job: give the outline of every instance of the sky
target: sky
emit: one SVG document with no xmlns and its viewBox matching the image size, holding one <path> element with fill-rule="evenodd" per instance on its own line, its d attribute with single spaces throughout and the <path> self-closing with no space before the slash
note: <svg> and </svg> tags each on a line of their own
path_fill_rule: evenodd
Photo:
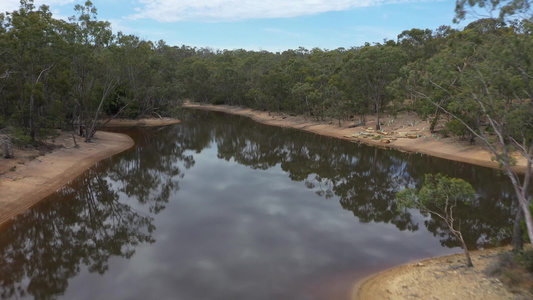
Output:
<svg viewBox="0 0 533 300">
<path fill-rule="evenodd" d="M 302 47 L 309 49 L 316 47 L 327 50 L 356 47 L 369 43 L 382 42 L 386 39 L 396 40 L 398 35 L 404 30 L 416 28 L 433 30 L 444 24 L 459 29 L 467 24 L 453 24 L 455 0 L 262 0 L 91 0 L 98 11 L 98 19 L 109 21 L 114 32 L 121 31 L 126 34 L 133 34 L 143 39 L 153 41 L 164 40 L 168 45 L 175 46 L 183 45 L 200 48 L 205 47 L 217 50 L 229 50 L 240 49 L 277 52 Z M 33 0 L 37 7 L 43 4 L 48 5 L 56 18 L 66 19 L 75 14 L 74 9 L 75 4 L 84 4 L 86 0 Z M 19 0 L 0 0 L 0 12 L 18 10 Z"/>
</svg>

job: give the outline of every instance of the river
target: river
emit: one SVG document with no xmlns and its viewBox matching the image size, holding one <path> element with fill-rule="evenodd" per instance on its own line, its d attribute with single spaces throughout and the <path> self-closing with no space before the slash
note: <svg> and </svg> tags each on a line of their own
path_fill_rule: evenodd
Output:
<svg viewBox="0 0 533 300">
<path fill-rule="evenodd" d="M 414 210 L 398 211 L 395 202 L 394 193 L 407 187 L 418 187 L 425 173 L 439 173 L 467 180 L 476 190 L 476 201 L 457 209 L 456 214 L 466 241 L 472 250 L 507 243 L 512 229 L 513 192 L 507 178 L 497 170 L 448 161 L 427 156 L 377 148 L 289 129 L 261 125 L 243 117 L 203 111 L 189 111 L 182 123 L 167 127 L 126 131 L 136 140 L 136 146 L 129 151 L 100 162 L 77 179 L 17 218 L 0 232 L 0 298 L 75 299 L 349 299 L 353 283 L 377 271 L 418 259 L 462 252 L 458 244 L 441 221 Z"/>
</svg>

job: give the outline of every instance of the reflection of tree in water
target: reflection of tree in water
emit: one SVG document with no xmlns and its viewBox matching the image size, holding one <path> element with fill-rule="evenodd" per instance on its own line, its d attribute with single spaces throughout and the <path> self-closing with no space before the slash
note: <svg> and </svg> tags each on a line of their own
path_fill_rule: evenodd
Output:
<svg viewBox="0 0 533 300">
<path fill-rule="evenodd" d="M 164 209 L 171 193 L 179 190 L 179 179 L 184 176 L 177 162 L 182 162 L 184 168 L 188 169 L 195 165 L 193 155 L 184 155 L 184 151 L 190 147 L 191 141 L 190 137 L 185 137 L 180 127 L 171 128 L 163 128 L 157 131 L 152 129 L 135 131 L 135 135 L 137 146 L 123 156 L 112 159 L 109 167 L 108 174 L 111 179 L 119 184 L 118 190 L 130 197 L 136 198 L 139 203 L 149 205 L 150 212 L 157 213 Z"/>
<path fill-rule="evenodd" d="M 68 280 L 80 272 L 81 266 L 87 266 L 89 271 L 102 274 L 107 271 L 109 258 L 113 256 L 129 258 L 134 254 L 136 246 L 142 243 L 153 243 L 153 217 L 134 208 L 135 202 L 147 207 L 149 211 L 155 213 L 160 211 L 168 201 L 171 193 L 179 188 L 178 180 L 184 176 L 179 167 L 179 161 L 187 169 L 194 165 L 193 157 L 183 155 L 187 145 L 178 143 L 174 140 L 161 137 L 161 133 L 148 130 L 137 132 L 137 142 L 139 146 L 124 155 L 110 159 L 89 170 L 81 176 L 71 185 L 65 187 L 48 200 L 15 219 L 12 224 L 0 232 L 0 298 L 16 298 L 30 295 L 38 299 L 54 298 L 64 293 L 68 285 Z M 125 201 L 121 196 L 121 192 L 138 201 Z M 179 134 L 179 130 L 174 129 L 174 133 Z"/>
<path fill-rule="evenodd" d="M 39 299 L 47 299 L 63 293 L 68 285 L 68 280 L 79 272 L 81 265 L 86 265 L 91 272 L 103 273 L 108 269 L 107 262 L 110 256 L 130 257 L 139 243 L 153 242 L 152 233 L 154 229 L 153 218 L 138 212 L 129 205 L 118 201 L 120 195 L 111 189 L 110 184 L 99 172 L 92 169 L 80 177 L 76 189 L 69 187 L 61 189 L 53 201 L 49 201 L 15 219 L 13 225 L 3 231 L 1 237 L 0 277 L 2 289 L 1 298 L 23 296 L 27 293 Z"/>
<path fill-rule="evenodd" d="M 343 208 L 351 211 L 362 222 L 381 222 L 394 224 L 400 230 L 418 230 L 418 225 L 409 213 L 399 212 L 395 202 L 395 193 L 406 187 L 414 187 L 420 184 L 425 173 L 442 173 L 452 177 L 462 178 L 477 188 L 477 199 L 467 207 L 463 207 L 457 210 L 457 217 L 462 219 L 461 230 L 469 247 L 482 247 L 494 242 L 501 242 L 509 237 L 509 231 L 512 227 L 513 206 L 511 185 L 497 171 L 443 160 L 423 155 L 409 154 L 360 145 L 298 131 L 259 125 L 245 118 L 215 114 L 205 114 L 203 121 L 217 123 L 216 130 L 213 134 L 218 146 L 218 157 L 228 160 L 233 159 L 237 162 L 255 169 L 266 169 L 280 164 L 282 169 L 287 172 L 292 180 L 304 182 L 306 187 L 314 190 L 318 195 L 329 199 L 337 195 Z M 424 221 L 427 229 L 440 238 L 443 245 L 450 247 L 458 246 L 445 225 L 437 219 L 429 218 Z M 228 117 L 234 120 L 228 122 Z"/>
</svg>

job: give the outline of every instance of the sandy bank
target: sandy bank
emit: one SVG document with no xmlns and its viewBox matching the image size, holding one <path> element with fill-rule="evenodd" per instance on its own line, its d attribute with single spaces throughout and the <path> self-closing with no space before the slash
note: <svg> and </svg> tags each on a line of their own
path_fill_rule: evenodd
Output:
<svg viewBox="0 0 533 300">
<path fill-rule="evenodd" d="M 452 300 L 459 299 L 482 300 L 519 299 L 531 299 L 532 295 L 526 291 L 519 288 L 511 290 L 497 278 L 486 275 L 484 270 L 496 260 L 499 253 L 511 250 L 510 246 L 471 252 L 474 267 L 470 268 L 466 267 L 464 254 L 459 254 L 428 259 L 396 267 L 373 275 L 355 285 L 353 291 L 353 299 L 365 300 L 370 299 L 429 299 Z"/>
<path fill-rule="evenodd" d="M 8 159 L 0 158 L 0 228 L 4 226 L 15 216 L 22 213 L 78 176 L 99 161 L 124 151 L 135 145 L 133 141 L 128 135 L 99 131 L 95 135 L 92 143 L 85 143 L 82 138 L 77 137 L 79 148 L 74 148 L 74 143 L 70 133 L 63 132 L 49 144 L 53 147 L 46 151 L 14 148 L 14 158 Z M 132 120 L 116 119 L 108 123 L 107 127 L 129 127 L 164 126 L 179 123 L 178 119 L 161 118 L 149 118 L 151 119 Z"/>
<path fill-rule="evenodd" d="M 0 174 L 0 227 L 4 225 L 17 215 L 22 213 L 78 176 L 99 161 L 106 158 L 119 153 L 133 146 L 134 142 L 128 135 L 99 131 L 95 134 L 93 143 L 85 143 L 78 137 L 79 148 L 74 148 L 71 136 L 63 132 L 59 137 L 55 139 L 54 144 L 62 147 L 32 159 L 18 159 L 17 154 L 21 152 L 15 149 L 15 158 L 9 159 L 1 159 L 0 163 L 4 171 L 6 167 L 10 168 Z"/>
<path fill-rule="evenodd" d="M 347 128 L 351 123 L 343 122 L 339 128 L 337 121 L 329 122 L 317 122 L 298 116 L 281 115 L 274 113 L 255 111 L 251 109 L 222 105 L 208 105 L 193 103 L 184 103 L 184 107 L 224 112 L 248 117 L 262 124 L 299 129 L 313 133 L 367 144 L 410 152 L 417 152 L 445 159 L 462 162 L 493 168 L 498 168 L 498 164 L 493 160 L 490 152 L 482 146 L 480 141 L 474 146 L 465 141 L 461 141 L 457 138 L 442 138 L 430 133 L 428 124 L 413 113 L 409 114 L 404 113 L 396 117 L 384 116 L 381 120 L 384 124 L 384 131 L 391 136 L 390 143 L 384 143 L 380 140 L 375 140 L 366 135 L 366 129 L 375 127 L 375 121 L 371 118 L 367 119 L 366 127 Z M 525 171 L 526 161 L 523 157 L 517 157 L 517 165 L 515 169 L 521 172 Z M 398 137 L 406 134 L 417 138 Z"/>
<path fill-rule="evenodd" d="M 128 119 L 115 118 L 106 123 L 105 127 L 143 127 L 164 126 L 181 123 L 181 121 L 177 119 L 167 118 L 145 118 L 136 120 Z"/>
</svg>

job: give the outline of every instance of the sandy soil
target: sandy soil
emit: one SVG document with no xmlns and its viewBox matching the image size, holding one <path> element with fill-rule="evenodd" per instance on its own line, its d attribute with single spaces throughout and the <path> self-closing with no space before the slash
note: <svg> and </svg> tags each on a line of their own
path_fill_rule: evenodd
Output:
<svg viewBox="0 0 533 300">
<path fill-rule="evenodd" d="M 496 255 L 503 251 L 510 251 L 509 247 L 471 252 L 474 268 L 466 268 L 463 254 L 434 258 L 397 267 L 379 273 L 355 283 L 352 293 L 352 299 L 489 299 L 533 299 L 532 295 L 519 288 L 512 290 L 498 279 L 488 276 L 483 272 L 487 265 L 497 260 Z M 462 141 L 457 138 L 444 138 L 430 133 L 428 123 L 421 120 L 414 113 L 410 114 L 405 113 L 396 117 L 384 116 L 382 120 L 384 132 L 375 132 L 375 120 L 368 118 L 365 127 L 347 128 L 352 122 L 344 122 L 340 128 L 337 121 L 329 122 L 317 122 L 298 116 L 271 114 L 238 107 L 206 105 L 186 102 L 185 107 L 217 111 L 249 117 L 258 122 L 269 125 L 294 128 L 314 133 L 403 151 L 424 153 L 432 156 L 494 168 L 498 168 L 498 164 L 492 160 L 489 151 L 479 144 L 472 145 L 467 141 Z M 525 159 L 518 158 L 516 171 L 524 171 L 526 164 Z"/>
<path fill-rule="evenodd" d="M 372 117 L 368 118 L 365 127 L 347 128 L 354 122 L 343 122 L 339 128 L 337 121 L 329 122 L 316 122 L 308 118 L 306 119 L 301 116 L 293 116 L 257 111 L 245 108 L 221 105 L 208 105 L 186 102 L 184 107 L 218 111 L 249 117 L 258 122 L 268 125 L 293 128 L 319 134 L 352 141 L 410 152 L 418 152 L 441 158 L 494 168 L 498 168 L 498 164 L 491 160 L 492 156 L 479 140 L 475 145 L 470 145 L 469 141 L 462 141 L 458 138 L 443 138 L 435 134 L 431 134 L 429 130 L 429 123 L 420 119 L 415 113 L 403 113 L 395 117 L 384 115 L 381 120 L 384 132 L 378 132 L 372 130 L 375 126 L 375 121 Z M 517 163 L 515 170 L 523 172 L 527 161 L 522 157 L 517 157 Z"/>
<path fill-rule="evenodd" d="M 107 122 L 105 127 L 144 127 L 159 126 L 163 126 L 175 124 L 180 123 L 180 120 L 176 119 L 168 118 L 145 118 L 137 120 L 127 119 L 115 118 L 108 122 Z"/>
<path fill-rule="evenodd" d="M 433 258 L 400 266 L 378 273 L 354 286 L 353 299 L 433 299 L 446 300 L 459 299 L 484 300 L 515 299 L 533 299 L 533 295 L 518 287 L 512 288 L 495 277 L 489 276 L 484 272 L 488 265 L 497 260 L 497 255 L 505 251 L 510 251 L 510 247 L 502 247 L 493 249 L 471 252 L 474 267 L 466 267 L 464 254 L 459 254 Z"/>
<path fill-rule="evenodd" d="M 0 156 L 0 227 L 4 226 L 15 216 L 22 213 L 78 176 L 99 161 L 126 150 L 135 144 L 129 136 L 122 134 L 99 131 L 95 135 L 92 143 L 85 143 L 81 137 L 75 137 L 80 148 L 75 148 L 71 133 L 61 132 L 59 136 L 46 142 L 48 146 L 36 149 L 13 147 L 14 158 L 6 159 Z M 161 126 L 179 123 L 179 120 L 165 118 L 161 119 L 155 118 L 132 120 L 115 119 L 108 123 L 107 127 L 156 126 Z"/>
</svg>

